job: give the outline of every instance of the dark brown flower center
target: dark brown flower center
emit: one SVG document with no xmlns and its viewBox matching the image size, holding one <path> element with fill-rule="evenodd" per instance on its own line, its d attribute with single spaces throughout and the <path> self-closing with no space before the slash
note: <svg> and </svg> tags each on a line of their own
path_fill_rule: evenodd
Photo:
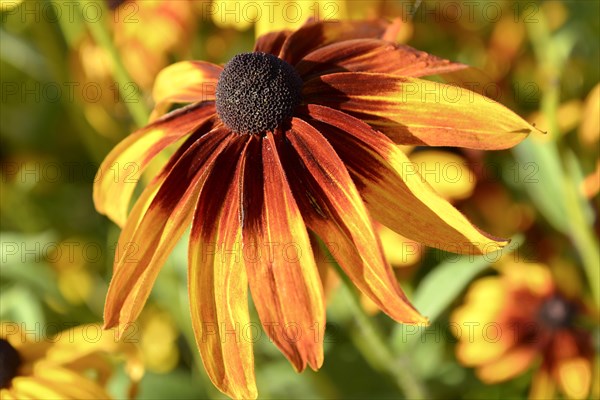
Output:
<svg viewBox="0 0 600 400">
<path fill-rule="evenodd" d="M 0 338 L 0 388 L 6 388 L 10 387 L 11 381 L 16 375 L 22 361 L 18 352 L 7 340 Z"/>
<path fill-rule="evenodd" d="M 302 80 L 293 67 L 277 57 L 270 54 L 259 52 L 238 54 L 226 64 L 217 84 L 216 95 L 216 108 L 218 116 L 231 130 L 238 133 L 253 134 L 261 134 L 265 132 L 274 130 L 292 117 L 295 107 L 300 103 L 301 97 Z"/>
<path fill-rule="evenodd" d="M 548 328 L 553 329 L 565 328 L 571 325 L 576 312 L 575 306 L 567 300 L 557 294 L 543 301 L 538 316 L 541 323 Z"/>
</svg>

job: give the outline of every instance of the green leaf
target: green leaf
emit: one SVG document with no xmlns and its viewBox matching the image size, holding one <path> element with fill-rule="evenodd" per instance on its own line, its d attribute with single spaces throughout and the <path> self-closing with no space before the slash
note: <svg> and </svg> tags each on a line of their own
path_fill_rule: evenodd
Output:
<svg viewBox="0 0 600 400">
<path fill-rule="evenodd" d="M 27 327 L 38 330 L 37 327 L 44 326 L 46 319 L 44 313 L 43 308 L 39 299 L 32 290 L 23 287 L 15 286 L 14 287 L 2 288 L 0 299 L 0 319 L 4 321 L 10 321 L 22 323 Z"/>
<path fill-rule="evenodd" d="M 440 264 L 426 276 L 417 288 L 412 300 L 415 307 L 433 323 L 444 311 L 462 292 L 466 287 L 477 275 L 502 256 L 511 253 L 521 246 L 524 240 L 523 236 L 515 236 L 507 247 L 497 252 L 479 256 L 465 255 L 456 257 Z M 424 328 L 402 325 L 397 325 L 392 334 L 392 342 L 394 347 L 401 350 L 418 338 Z"/>
<path fill-rule="evenodd" d="M 535 174 L 529 182 L 523 182 L 522 185 L 528 193 L 537 209 L 554 228 L 561 232 L 568 233 L 569 222 L 567 217 L 566 206 L 564 202 L 563 189 L 564 175 L 558 151 L 554 142 L 536 143 L 530 140 L 526 140 L 518 145 L 512 150 L 519 165 L 533 165 L 536 167 Z"/>
</svg>

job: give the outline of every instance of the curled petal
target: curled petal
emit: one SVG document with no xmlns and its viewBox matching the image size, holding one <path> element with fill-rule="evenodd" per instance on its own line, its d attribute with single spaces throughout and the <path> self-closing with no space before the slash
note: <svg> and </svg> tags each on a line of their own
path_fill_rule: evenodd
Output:
<svg viewBox="0 0 600 400">
<path fill-rule="evenodd" d="M 213 384 L 220 390 L 232 398 L 257 398 L 254 370 L 252 340 L 243 334 L 250 325 L 247 300 L 247 278 L 241 246 L 240 208 L 241 168 L 245 155 L 244 146 L 248 136 L 236 136 L 216 160 L 199 198 L 194 216 L 190 238 L 188 272 L 191 315 L 196 342 L 201 354 L 204 366 Z"/>
<path fill-rule="evenodd" d="M 308 22 L 289 36 L 284 43 L 280 52 L 279 57 L 293 66 L 302 59 L 305 55 L 318 48 L 334 42 L 362 38 L 381 38 L 385 33 L 388 23 L 382 20 L 375 21 L 349 21 L 327 22 Z"/>
<path fill-rule="evenodd" d="M 410 324 L 427 323 L 427 319 L 421 316 L 408 301 L 397 282 L 390 265 L 386 262 L 378 237 L 375 232 L 371 218 L 357 190 L 344 165 L 322 134 L 303 120 L 294 117 L 291 131 L 286 133 L 288 143 L 281 148 L 285 171 L 307 226 L 312 230 L 325 242 L 333 256 L 359 289 L 370 298 L 382 310 L 399 322 Z"/>
<path fill-rule="evenodd" d="M 304 370 L 307 363 L 316 371 L 323 363 L 323 349 L 322 344 L 325 325 L 325 312 L 323 292 L 306 227 L 285 176 L 275 142 L 278 138 L 269 133 L 265 138 L 254 143 L 252 156 L 246 159 L 244 184 L 243 240 L 245 260 L 252 296 L 262 323 L 268 335 L 299 372 Z"/>
<path fill-rule="evenodd" d="M 375 129 L 381 131 L 397 143 L 409 145 L 450 146 L 483 149 L 504 149 L 514 146 L 527 137 L 535 128 L 504 106 L 490 99 L 463 88 L 414 78 L 402 77 L 387 74 L 346 72 L 321 76 L 306 83 L 303 90 L 304 101 L 308 104 L 313 103 L 341 110 L 366 122 Z"/>
<path fill-rule="evenodd" d="M 383 73 L 401 76 L 416 77 L 445 73 L 468 68 L 465 65 L 448 61 L 415 49 L 409 46 L 391 43 L 383 40 L 373 39 L 356 39 L 331 44 L 320 48 L 308 54 L 300 60 L 296 66 L 296 70 L 306 81 L 315 76 L 329 74 L 337 72 L 360 72 Z"/>
<path fill-rule="evenodd" d="M 93 192 L 94 204 L 98 212 L 105 214 L 119 226 L 124 226 L 131 197 L 139 178 L 146 167 L 155 156 L 167 147 L 199 127 L 215 113 L 214 102 L 203 102 L 176 110 L 166 115 L 149 125 L 133 133 L 122 141 L 110 152 L 102 163 L 95 177 Z"/>
<path fill-rule="evenodd" d="M 230 132 L 223 128 L 217 128 L 195 142 L 181 157 L 173 167 L 154 196 L 139 224 L 135 219 L 128 220 L 120 236 L 115 257 L 115 265 L 105 304 L 104 323 L 105 328 L 118 326 L 121 331 L 137 318 L 150 292 L 157 275 L 173 248 L 191 220 L 195 203 L 210 166 L 221 149 L 227 145 Z M 137 225 L 134 229 L 129 224 Z"/>
<path fill-rule="evenodd" d="M 402 235 L 430 246 L 458 253 L 475 254 L 483 254 L 498 250 L 508 243 L 505 239 L 493 238 L 475 227 L 457 210 L 447 201 L 438 195 L 422 178 L 416 167 L 396 145 L 386 136 L 373 130 L 366 124 L 341 112 L 318 105 L 310 105 L 307 112 L 313 118 L 326 124 L 315 124 L 332 145 L 337 153 L 347 166 L 367 205 L 375 218 Z"/>
<path fill-rule="evenodd" d="M 218 79 L 223 69 L 222 67 L 214 64 L 202 61 L 183 61 L 171 65 L 161 70 L 157 76 L 153 87 L 152 96 L 155 103 L 155 106 L 150 119 L 154 120 L 167 111 L 169 106 L 174 103 L 194 103 L 202 101 L 209 101 L 215 99 L 215 92 Z"/>
</svg>

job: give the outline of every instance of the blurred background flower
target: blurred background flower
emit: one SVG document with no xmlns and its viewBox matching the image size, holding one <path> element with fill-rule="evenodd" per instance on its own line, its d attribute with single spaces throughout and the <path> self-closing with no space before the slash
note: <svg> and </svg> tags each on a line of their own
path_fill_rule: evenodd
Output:
<svg viewBox="0 0 600 400">
<path fill-rule="evenodd" d="M 122 356 L 126 361 L 126 370 L 131 383 L 127 393 L 129 398 L 135 397 L 137 384 L 143 375 L 144 368 L 135 346 L 129 342 L 118 342 L 114 337 L 114 332 L 103 331 L 99 325 L 89 325 L 77 327 L 58 332 L 41 331 L 38 326 L 27 326 L 23 323 L 1 322 L 0 328 L 0 398 L 8 400 L 15 399 L 107 399 L 112 397 L 107 390 L 107 384 L 114 367 L 109 357 Z"/>
<path fill-rule="evenodd" d="M 580 297 L 581 292 L 563 293 L 554 281 L 550 268 L 544 265 L 510 260 L 499 265 L 500 275 L 481 278 L 471 285 L 465 296 L 465 303 L 453 312 L 451 322 L 463 327 L 471 325 L 473 329 L 466 335 L 460 335 L 456 350 L 459 361 L 467 366 L 476 367 L 477 377 L 489 384 L 499 383 L 519 376 L 532 368 L 536 369 L 532 381 L 529 398 L 534 399 L 556 397 L 555 387 L 568 398 L 584 399 L 589 396 L 593 377 L 600 372 L 594 369 L 594 355 L 591 333 L 585 329 L 592 325 L 598 311 L 592 312 Z"/>
</svg>

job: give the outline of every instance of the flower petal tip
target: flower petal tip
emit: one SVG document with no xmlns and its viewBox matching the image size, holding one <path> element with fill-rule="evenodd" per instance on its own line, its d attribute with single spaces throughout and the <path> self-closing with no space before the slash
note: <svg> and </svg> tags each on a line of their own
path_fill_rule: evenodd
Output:
<svg viewBox="0 0 600 400">
<path fill-rule="evenodd" d="M 115 323 L 111 321 L 105 320 L 102 326 L 102 330 L 106 331 L 115 328 L 116 324 Z M 122 330 L 120 329 L 116 329 L 115 332 L 115 339 L 119 341 L 120 337 Z"/>
<path fill-rule="evenodd" d="M 220 385 L 215 383 L 215 385 L 220 391 L 233 399 L 244 399 L 253 400 L 258 398 L 258 392 L 255 384 L 248 384 L 248 386 L 241 386 L 233 387 L 230 385 Z"/>
<path fill-rule="evenodd" d="M 314 356 L 316 357 L 312 357 L 308 360 L 308 364 L 313 371 L 318 371 L 322 366 L 324 361 L 324 357 L 322 349 L 322 345 L 319 352 Z"/>
<path fill-rule="evenodd" d="M 535 122 L 533 122 L 529 124 L 533 127 L 533 130 L 537 131 L 537 132 L 545 135 L 548 134 L 548 131 L 544 131 L 540 129 L 536 126 Z"/>
<path fill-rule="evenodd" d="M 414 318 L 405 322 L 401 322 L 406 325 L 407 325 L 423 327 L 429 327 L 431 323 L 428 317 L 424 316 L 417 312 L 417 316 Z"/>
</svg>

